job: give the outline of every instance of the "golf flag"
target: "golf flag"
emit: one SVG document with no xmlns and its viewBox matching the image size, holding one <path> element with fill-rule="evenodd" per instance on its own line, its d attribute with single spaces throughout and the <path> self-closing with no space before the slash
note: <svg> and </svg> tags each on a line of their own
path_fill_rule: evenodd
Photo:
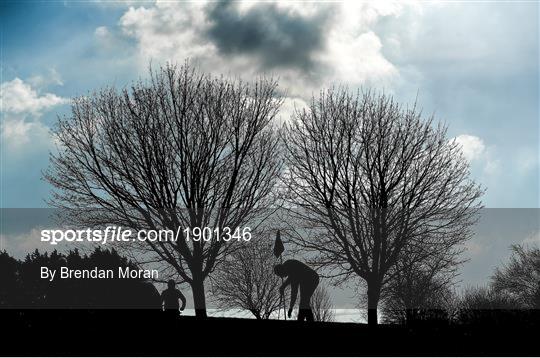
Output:
<svg viewBox="0 0 540 358">
<path fill-rule="evenodd" d="M 276 258 L 280 257 L 281 255 L 284 251 L 285 250 L 284 247 L 283 243 L 281 239 L 280 230 L 277 231 L 277 232 L 274 246 L 273 251 Z"/>
</svg>

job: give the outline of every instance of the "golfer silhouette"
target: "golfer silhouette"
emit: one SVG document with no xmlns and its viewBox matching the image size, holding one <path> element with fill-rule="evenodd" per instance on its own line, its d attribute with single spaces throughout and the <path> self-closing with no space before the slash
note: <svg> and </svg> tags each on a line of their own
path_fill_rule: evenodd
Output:
<svg viewBox="0 0 540 358">
<path fill-rule="evenodd" d="M 314 318 L 310 303 L 311 298 L 319 282 L 319 274 L 305 264 L 297 260 L 292 259 L 284 262 L 284 263 L 274 266 L 274 273 L 282 278 L 287 277 L 286 281 L 280 286 L 280 294 L 283 295 L 285 289 L 289 284 L 291 287 L 291 299 L 288 313 L 288 317 L 290 318 L 295 304 L 299 288 L 300 290 L 300 296 L 299 311 L 297 319 L 299 321 L 314 321 Z"/>
<path fill-rule="evenodd" d="M 168 280 L 168 288 L 161 293 L 161 298 L 165 312 L 172 317 L 177 317 L 179 314 L 179 308 L 181 312 L 185 309 L 186 303 L 186 298 L 179 290 L 175 288 L 175 280 Z M 180 308 L 178 300 L 182 300 L 182 305 Z"/>
</svg>

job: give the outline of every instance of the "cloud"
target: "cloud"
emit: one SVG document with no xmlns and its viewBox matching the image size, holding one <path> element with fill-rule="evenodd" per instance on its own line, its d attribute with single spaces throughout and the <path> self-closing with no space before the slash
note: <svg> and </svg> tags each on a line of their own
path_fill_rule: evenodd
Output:
<svg viewBox="0 0 540 358">
<path fill-rule="evenodd" d="M 49 128 L 40 121 L 40 117 L 44 112 L 48 111 L 57 106 L 68 103 L 69 100 L 51 93 L 39 94 L 37 90 L 29 83 L 25 82 L 19 78 L 0 84 L 1 90 L 0 101 L 2 104 L 2 121 L 0 125 L 0 137 L 2 141 L 1 149 L 9 153 L 12 158 L 20 156 L 30 152 L 34 153 L 50 147 L 52 143 Z M 35 76 L 28 80 L 33 83 L 44 85 L 52 80 L 58 84 L 61 80 L 59 75 L 55 70 L 51 70 L 49 77 L 39 76 Z"/>
<path fill-rule="evenodd" d="M 41 227 L 37 227 L 25 232 L 14 234 L 10 234 L 0 233 L 0 244 L 1 250 L 6 250 L 13 256 L 17 258 L 22 258 L 27 254 L 32 252 L 37 249 L 42 252 L 48 251 L 52 251 L 51 245 L 41 241 Z"/>
<path fill-rule="evenodd" d="M 279 7 L 274 3 L 263 3 L 241 12 L 237 2 L 223 1 L 216 3 L 209 7 L 207 17 L 210 24 L 206 31 L 208 37 L 223 54 L 249 54 L 257 57 L 264 68 L 287 67 L 296 67 L 307 71 L 315 65 L 314 55 L 325 47 L 325 28 L 333 11 L 317 11 L 310 15 L 304 15 L 294 9 Z"/>
<path fill-rule="evenodd" d="M 136 40 L 139 53 L 139 59 L 142 68 L 146 68 L 150 60 L 181 62 L 187 58 L 196 59 L 206 57 L 213 58 L 217 55 L 215 47 L 208 44 L 200 35 L 204 30 L 205 26 L 204 10 L 205 4 L 199 2 L 195 3 L 180 3 L 160 2 L 152 6 L 146 7 L 142 6 L 137 8 L 131 7 L 124 13 L 119 22 L 122 32 L 127 36 Z"/>
<path fill-rule="evenodd" d="M 325 55 L 330 73 L 333 80 L 338 82 L 355 85 L 372 84 L 376 83 L 380 86 L 388 82 L 398 76 L 398 71 L 381 53 L 382 44 L 379 38 L 375 33 L 371 31 L 358 35 L 354 33 L 348 33 L 345 31 L 336 31 L 332 33 L 329 47 L 330 51 Z M 350 56 L 355 52 L 358 56 Z"/>
<path fill-rule="evenodd" d="M 225 1 L 216 3 L 192 2 L 158 2 L 153 6 L 130 7 L 120 19 L 119 24 L 122 34 L 136 41 L 141 69 L 147 67 L 149 61 L 160 63 L 167 61 L 181 62 L 188 58 L 206 72 L 238 76 L 248 81 L 265 72 L 277 76 L 290 97 L 301 97 L 304 101 L 324 87 L 339 83 L 354 87 L 375 83 L 385 85 L 399 77 L 397 69 L 382 53 L 383 46 L 381 40 L 373 28 L 383 17 L 397 17 L 408 3 L 396 2 L 373 2 L 309 3 L 283 2 L 270 3 Z"/>
<path fill-rule="evenodd" d="M 294 114 L 297 111 L 308 107 L 308 103 L 302 99 L 298 98 L 286 97 L 284 100 L 277 118 L 278 119 L 278 123 L 282 124 L 290 119 Z"/>
<path fill-rule="evenodd" d="M 109 32 L 107 27 L 105 26 L 100 26 L 96 28 L 94 34 L 98 37 L 105 37 L 109 35 Z"/>
<path fill-rule="evenodd" d="M 477 136 L 466 134 L 462 134 L 450 140 L 455 140 L 461 148 L 462 153 L 465 159 L 470 162 L 472 166 L 480 166 L 482 170 L 482 175 L 492 175 L 497 173 L 500 167 L 500 160 L 495 157 L 494 154 L 496 148 L 492 146 L 488 148 L 482 139 Z"/>
<path fill-rule="evenodd" d="M 3 120 L 0 129 L 0 137 L 2 141 L 1 149 L 6 151 L 10 156 L 10 162 L 28 154 L 37 154 L 51 147 L 53 143 L 50 133 L 50 128 L 39 121 L 25 121 L 24 119 L 16 118 L 14 119 L 7 119 Z M 10 163 L 3 163 L 6 167 Z"/>
<path fill-rule="evenodd" d="M 461 146 L 462 152 L 465 158 L 470 162 L 477 159 L 481 158 L 485 152 L 486 148 L 484 142 L 479 137 L 471 135 L 466 134 L 462 134 L 453 139 Z"/>
<path fill-rule="evenodd" d="M 41 74 L 30 77 L 27 81 L 32 87 L 38 88 L 42 88 L 51 85 L 63 86 L 64 84 L 61 76 L 55 68 L 49 68 L 47 75 L 41 75 Z"/>
<path fill-rule="evenodd" d="M 32 88 L 30 84 L 26 83 L 18 78 L 16 78 L 11 81 L 5 82 L 0 85 L 1 94 L 0 95 L 0 100 L 2 103 L 2 111 L 9 113 L 20 114 L 29 113 L 35 115 L 40 115 L 40 113 L 49 109 L 55 106 L 67 103 L 68 100 L 51 93 L 46 93 L 42 95 L 39 95 L 36 90 Z"/>
</svg>

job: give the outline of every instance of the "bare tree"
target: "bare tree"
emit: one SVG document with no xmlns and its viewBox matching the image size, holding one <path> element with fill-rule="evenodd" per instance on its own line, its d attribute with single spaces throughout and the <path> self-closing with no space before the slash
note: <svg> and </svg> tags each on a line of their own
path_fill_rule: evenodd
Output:
<svg viewBox="0 0 540 358">
<path fill-rule="evenodd" d="M 438 256 L 434 255 L 422 261 L 414 260 L 414 253 L 404 254 L 393 269 L 392 278 L 382 292 L 383 308 L 383 316 L 386 321 L 400 323 L 408 323 L 417 320 L 448 318 L 453 312 L 446 312 L 451 309 L 453 297 L 452 287 L 457 265 L 452 261 L 448 262 L 444 260 L 445 252 Z"/>
<path fill-rule="evenodd" d="M 517 302 L 520 307 L 530 309 L 540 309 L 540 249 L 536 247 L 528 247 L 520 245 L 514 245 L 512 248 L 513 253 L 508 263 L 501 268 L 497 268 L 492 278 L 492 285 L 493 289 L 500 294 L 509 296 Z"/>
<path fill-rule="evenodd" d="M 425 121 L 415 107 L 403 108 L 390 97 L 369 92 L 353 95 L 344 90 L 328 90 L 312 101 L 309 108 L 295 113 L 292 123 L 288 126 L 284 140 L 287 149 L 288 171 L 285 181 L 290 191 L 292 216 L 303 226 L 292 234 L 297 244 L 312 257 L 312 263 L 325 268 L 337 280 L 356 275 L 367 283 L 368 309 L 368 322 L 372 325 L 377 324 L 377 309 L 382 289 L 392 278 L 392 269 L 405 251 L 421 248 L 415 260 L 422 260 L 431 254 L 445 251 L 453 255 L 459 255 L 458 245 L 471 235 L 470 229 L 476 219 L 477 210 L 481 207 L 479 199 L 483 192 L 478 185 L 469 179 L 469 167 L 457 142 L 447 140 L 446 126 L 434 125 L 432 117 Z"/>
<path fill-rule="evenodd" d="M 452 313 L 452 305 L 454 298 L 453 287 L 459 265 L 464 262 L 452 252 L 443 251 L 424 253 L 425 248 L 412 246 L 412 250 L 408 246 L 403 252 L 390 273 L 391 279 L 381 292 L 381 297 L 384 302 L 383 313 L 386 321 L 404 323 L 419 320 L 448 318 Z"/>
<path fill-rule="evenodd" d="M 258 319 L 269 319 L 272 313 L 280 309 L 281 303 L 279 291 L 280 283 L 279 277 L 273 273 L 273 267 L 276 263 L 273 254 L 273 241 L 266 234 L 243 245 L 232 253 L 220 266 L 211 277 L 212 291 L 220 307 L 226 309 L 236 309 L 241 308 L 249 311 Z"/>
<path fill-rule="evenodd" d="M 206 317 L 204 281 L 231 247 L 233 241 L 223 241 L 224 228 L 236 229 L 262 216 L 269 205 L 276 178 L 280 172 L 279 138 L 272 123 L 282 101 L 276 94 L 277 83 L 273 80 L 261 79 L 252 84 L 204 75 L 187 65 L 180 67 L 170 65 L 151 72 L 149 80 L 138 82 L 120 92 L 110 88 L 73 100 L 71 116 L 58 119 L 55 137 L 59 145 L 59 153 L 51 155 L 51 165 L 44 177 L 55 187 L 51 204 L 62 209 L 72 222 L 91 227 L 110 224 L 136 229 L 157 229 L 210 228 L 215 236 L 210 240 L 188 240 L 181 229 L 179 240 L 135 243 L 129 249 L 137 251 L 137 258 L 145 257 L 145 262 L 160 262 L 191 286 L 197 316 Z"/>
<path fill-rule="evenodd" d="M 460 303 L 459 303 L 461 310 L 465 311 L 484 310 L 511 310 L 519 307 L 518 302 L 513 298 L 507 295 L 502 294 L 493 289 L 489 284 L 485 286 L 470 286 L 465 288 L 460 298 Z"/>
<path fill-rule="evenodd" d="M 315 291 L 311 299 L 311 305 L 314 316 L 315 321 L 322 322 L 333 322 L 335 319 L 334 308 L 330 297 L 325 287 L 319 285 Z"/>
</svg>

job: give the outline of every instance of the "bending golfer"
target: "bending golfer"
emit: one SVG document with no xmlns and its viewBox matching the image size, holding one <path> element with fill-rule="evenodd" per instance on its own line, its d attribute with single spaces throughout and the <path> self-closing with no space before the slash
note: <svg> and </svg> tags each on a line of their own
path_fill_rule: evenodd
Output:
<svg viewBox="0 0 540 358">
<path fill-rule="evenodd" d="M 286 260 L 283 264 L 279 264 L 274 267 L 275 274 L 281 277 L 287 277 L 287 278 L 280 288 L 280 294 L 283 295 L 285 288 L 289 285 L 291 285 L 291 300 L 288 312 L 288 316 L 290 319 L 296 300 L 299 287 L 300 289 L 300 298 L 298 320 L 301 321 L 313 321 L 314 319 L 310 304 L 311 298 L 319 282 L 319 277 L 317 272 L 298 260 Z"/>
</svg>

